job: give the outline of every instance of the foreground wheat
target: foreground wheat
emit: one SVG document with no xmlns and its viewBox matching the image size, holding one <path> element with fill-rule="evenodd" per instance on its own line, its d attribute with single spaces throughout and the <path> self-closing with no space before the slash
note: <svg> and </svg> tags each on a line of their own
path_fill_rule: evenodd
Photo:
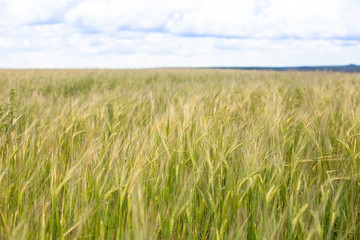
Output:
<svg viewBox="0 0 360 240">
<path fill-rule="evenodd" d="M 360 234 L 359 204 L 360 185 L 360 75 L 333 73 L 290 73 L 199 70 L 140 70 L 136 71 L 94 70 L 0 70 L 0 214 L 0 239 L 265 239 L 356 239 Z"/>
</svg>

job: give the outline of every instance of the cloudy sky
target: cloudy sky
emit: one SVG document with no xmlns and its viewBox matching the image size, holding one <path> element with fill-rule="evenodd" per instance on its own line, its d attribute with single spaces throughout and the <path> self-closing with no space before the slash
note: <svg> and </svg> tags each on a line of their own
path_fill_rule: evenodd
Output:
<svg viewBox="0 0 360 240">
<path fill-rule="evenodd" d="M 184 0 L 178 1 L 164 0 L 5 0 L 0 0 L 0 68 L 90 68 L 94 67 L 107 68 L 177 67 L 196 66 L 279 66 L 360 64 L 360 0 L 354 0 Z"/>
</svg>

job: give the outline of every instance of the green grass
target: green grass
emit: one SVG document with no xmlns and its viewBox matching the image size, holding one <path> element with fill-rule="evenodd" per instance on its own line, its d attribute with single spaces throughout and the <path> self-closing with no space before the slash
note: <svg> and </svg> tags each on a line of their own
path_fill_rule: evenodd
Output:
<svg viewBox="0 0 360 240">
<path fill-rule="evenodd" d="M 358 239 L 360 235 L 360 75 L 340 73 L 255 72 L 249 71 L 185 70 L 0 70 L 0 235 L 1 239 Z"/>
</svg>

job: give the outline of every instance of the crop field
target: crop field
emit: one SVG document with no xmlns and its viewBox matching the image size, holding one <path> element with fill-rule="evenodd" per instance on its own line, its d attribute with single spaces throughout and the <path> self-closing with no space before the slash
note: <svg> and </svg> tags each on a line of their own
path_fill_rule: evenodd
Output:
<svg viewBox="0 0 360 240">
<path fill-rule="evenodd" d="M 360 74 L 321 72 L 287 72 L 183 69 L 154 69 L 150 70 L 0 70 L 0 239 L 360 239 Z"/>
</svg>

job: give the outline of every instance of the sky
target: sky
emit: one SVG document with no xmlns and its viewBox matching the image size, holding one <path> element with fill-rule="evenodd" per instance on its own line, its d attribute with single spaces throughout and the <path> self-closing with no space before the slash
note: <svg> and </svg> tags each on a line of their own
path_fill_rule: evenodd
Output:
<svg viewBox="0 0 360 240">
<path fill-rule="evenodd" d="M 360 0 L 183 0 L 179 1 L 165 0 L 6 0 L 0 0 L 0 68 L 133 68 L 178 67 L 243 66 L 300 66 L 360 64 Z"/>
</svg>

